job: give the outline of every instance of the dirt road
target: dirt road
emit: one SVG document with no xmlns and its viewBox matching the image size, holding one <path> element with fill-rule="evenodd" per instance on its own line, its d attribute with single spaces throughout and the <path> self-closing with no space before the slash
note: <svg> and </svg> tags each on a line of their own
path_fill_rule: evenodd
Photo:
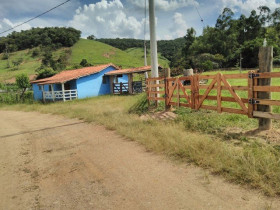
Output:
<svg viewBox="0 0 280 210">
<path fill-rule="evenodd" d="M 280 209 L 280 201 L 276 199 L 269 199 L 257 193 L 226 182 L 221 177 L 213 177 L 203 170 L 196 167 L 173 163 L 161 156 L 146 152 L 144 148 L 136 143 L 122 138 L 113 131 L 109 131 L 100 126 L 85 123 L 78 120 L 69 119 L 59 116 L 9 111 L 0 111 L 0 209 L 94 209 L 212 209 Z"/>
</svg>

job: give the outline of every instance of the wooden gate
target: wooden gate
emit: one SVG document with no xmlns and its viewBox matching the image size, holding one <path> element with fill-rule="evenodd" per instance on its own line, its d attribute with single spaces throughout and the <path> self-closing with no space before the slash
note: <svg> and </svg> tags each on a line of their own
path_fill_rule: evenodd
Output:
<svg viewBox="0 0 280 210">
<path fill-rule="evenodd" d="M 275 114 L 257 111 L 257 106 L 268 105 L 280 106 L 280 100 L 258 99 L 258 92 L 280 92 L 280 86 L 260 86 L 258 80 L 264 78 L 280 78 L 280 73 L 256 73 L 252 71 L 245 74 L 223 74 L 219 73 L 215 75 L 195 75 L 186 77 L 170 78 L 153 78 L 147 79 L 147 92 L 149 101 L 155 101 L 164 100 L 166 105 L 169 106 L 188 107 L 196 110 L 203 109 L 214 110 L 220 113 L 224 112 L 247 115 L 250 117 L 256 117 L 280 119 L 280 114 Z M 235 86 L 231 85 L 233 82 L 241 85 Z"/>
</svg>

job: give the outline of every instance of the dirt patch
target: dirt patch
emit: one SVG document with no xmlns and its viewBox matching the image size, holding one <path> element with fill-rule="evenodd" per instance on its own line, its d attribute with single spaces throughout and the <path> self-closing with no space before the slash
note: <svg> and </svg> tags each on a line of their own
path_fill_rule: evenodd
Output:
<svg viewBox="0 0 280 210">
<path fill-rule="evenodd" d="M 3 82 L 10 84 L 12 84 L 16 82 L 16 78 L 15 77 L 8 80 L 6 80 Z M 30 81 L 35 80 L 37 75 L 33 74 L 34 75 L 29 75 L 29 79 Z"/>
<path fill-rule="evenodd" d="M 206 171 L 196 167 L 172 162 L 161 156 L 146 152 L 145 148 L 134 142 L 126 140 L 112 131 L 108 131 L 104 127 L 85 123 L 78 120 L 68 119 L 63 117 L 43 114 L 8 111 L 0 111 L 0 140 L 1 144 L 0 151 L 0 209 L 50 209 L 160 209 L 280 209 L 280 199 L 264 197 L 256 191 L 246 190 L 240 186 L 231 184 L 218 177 L 211 175 Z"/>
<path fill-rule="evenodd" d="M 109 58 L 113 55 L 115 55 L 116 51 L 116 49 L 110 49 L 112 50 L 108 52 L 103 54 L 104 57 Z"/>
<path fill-rule="evenodd" d="M 158 120 L 173 120 L 178 116 L 173 112 L 167 112 L 163 111 L 165 112 L 158 112 L 147 114 L 140 116 L 140 119 L 143 120 L 157 119 Z"/>
</svg>

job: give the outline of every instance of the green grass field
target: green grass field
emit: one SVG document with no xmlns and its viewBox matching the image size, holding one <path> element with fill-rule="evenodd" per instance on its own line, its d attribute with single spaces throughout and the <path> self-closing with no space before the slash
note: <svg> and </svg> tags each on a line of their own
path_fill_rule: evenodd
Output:
<svg viewBox="0 0 280 210">
<path fill-rule="evenodd" d="M 10 54 L 10 68 L 8 68 L 7 60 L 3 60 L 2 58 L 3 54 L 0 55 L 0 82 L 2 82 L 6 80 L 8 80 L 15 77 L 16 75 L 21 73 L 25 73 L 29 75 L 35 74 L 35 69 L 37 69 L 41 64 L 41 59 L 40 57 L 32 58 L 31 54 L 31 50 L 25 50 L 16 52 Z M 15 69 L 13 66 L 12 61 L 14 61 L 21 58 L 23 59 L 23 62 L 19 65 L 18 69 Z"/>
<path fill-rule="evenodd" d="M 126 52 L 134 57 L 141 58 L 142 58 L 143 61 L 144 59 L 144 49 L 140 48 L 131 48 L 124 51 Z M 170 61 L 164 57 L 159 53 L 158 54 L 158 59 L 159 65 L 160 65 L 164 68 L 170 67 L 169 66 Z M 149 66 L 151 63 L 151 59 L 150 55 L 151 56 L 149 51 L 148 50 L 147 57 L 147 62 Z"/>
<path fill-rule="evenodd" d="M 91 40 L 81 39 L 80 41 L 75 44 L 72 48 L 72 54 L 70 63 L 73 64 L 79 64 L 83 58 L 87 59 L 88 62 L 94 65 L 108 63 L 112 63 L 119 66 L 122 66 L 122 68 L 126 68 L 142 66 L 144 65 L 144 61 L 141 57 L 137 57 L 126 52 L 103 43 Z"/>
</svg>

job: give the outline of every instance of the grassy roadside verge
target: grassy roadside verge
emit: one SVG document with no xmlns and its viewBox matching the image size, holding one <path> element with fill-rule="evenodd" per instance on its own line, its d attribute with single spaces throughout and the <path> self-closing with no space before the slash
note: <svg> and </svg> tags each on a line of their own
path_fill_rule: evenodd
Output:
<svg viewBox="0 0 280 210">
<path fill-rule="evenodd" d="M 62 115 L 73 118 L 78 118 L 90 122 L 94 122 L 105 126 L 109 129 L 116 130 L 119 134 L 143 144 L 148 150 L 164 154 L 170 157 L 185 161 L 192 162 L 197 165 L 208 169 L 215 173 L 223 176 L 228 180 L 233 182 L 250 186 L 254 188 L 261 189 L 266 195 L 280 195 L 280 151 L 271 145 L 255 141 L 247 142 L 237 145 L 231 143 L 216 135 L 210 135 L 204 132 L 193 132 L 191 127 L 186 126 L 186 122 L 180 118 L 174 122 L 153 120 L 141 120 L 137 114 L 130 113 L 131 109 L 144 110 L 145 105 L 140 94 L 139 96 L 106 96 L 83 100 L 80 100 L 64 103 L 45 104 L 47 105 L 38 104 L 1 106 L 2 109 L 29 111 L 38 111 L 44 113 L 50 113 Z M 228 117 L 227 121 L 234 124 L 235 117 Z M 203 121 L 206 115 L 199 121 L 192 122 L 206 125 Z"/>
</svg>

